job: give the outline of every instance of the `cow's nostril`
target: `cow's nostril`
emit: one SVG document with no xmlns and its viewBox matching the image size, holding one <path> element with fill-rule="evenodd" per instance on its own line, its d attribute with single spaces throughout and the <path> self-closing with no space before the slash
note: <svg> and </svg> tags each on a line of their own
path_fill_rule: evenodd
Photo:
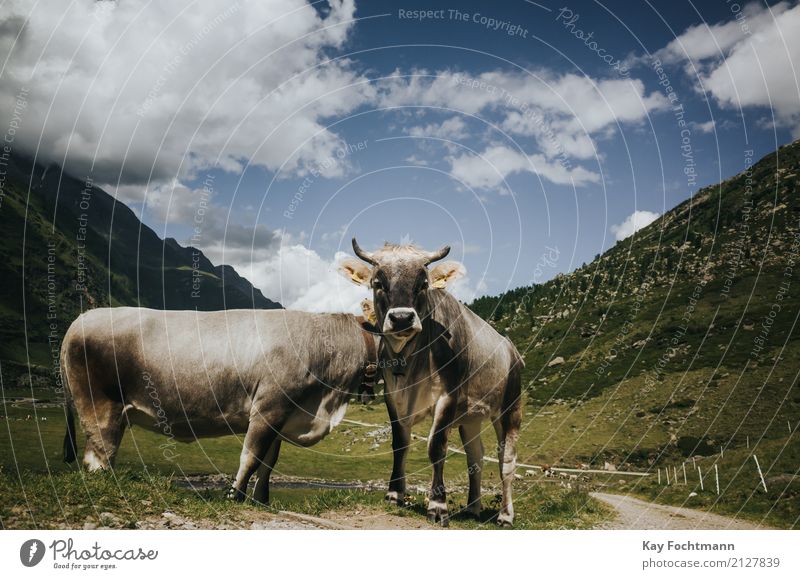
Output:
<svg viewBox="0 0 800 579">
<path fill-rule="evenodd" d="M 389 312 L 389 318 L 392 323 L 393 329 L 396 331 L 407 329 L 411 327 L 413 322 L 413 312 Z"/>
</svg>

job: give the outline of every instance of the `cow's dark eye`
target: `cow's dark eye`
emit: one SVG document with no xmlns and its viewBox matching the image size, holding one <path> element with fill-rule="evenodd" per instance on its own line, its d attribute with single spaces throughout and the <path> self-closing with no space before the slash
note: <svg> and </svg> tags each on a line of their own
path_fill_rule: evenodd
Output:
<svg viewBox="0 0 800 579">
<path fill-rule="evenodd" d="M 385 289 L 382 283 L 378 280 L 373 280 L 372 284 L 372 288 L 375 290 L 381 291 Z"/>
<path fill-rule="evenodd" d="M 419 286 L 418 291 L 423 291 L 429 288 L 429 282 L 427 278 L 426 278 L 421 281 L 421 282 Z"/>
</svg>

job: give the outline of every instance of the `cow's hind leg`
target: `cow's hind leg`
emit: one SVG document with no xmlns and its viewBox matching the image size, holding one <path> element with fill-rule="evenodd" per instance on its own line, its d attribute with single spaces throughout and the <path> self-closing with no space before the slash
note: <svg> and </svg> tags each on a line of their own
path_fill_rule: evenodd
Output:
<svg viewBox="0 0 800 579">
<path fill-rule="evenodd" d="M 427 511 L 428 521 L 433 522 L 441 522 L 442 526 L 449 526 L 445 487 L 443 478 L 444 464 L 446 457 L 449 433 L 456 411 L 456 399 L 455 394 L 443 394 L 436 403 L 433 423 L 428 445 L 428 454 L 433 467 L 433 477 L 431 491 Z"/>
<path fill-rule="evenodd" d="M 498 440 L 498 457 L 500 474 L 502 485 L 502 505 L 496 522 L 502 526 L 512 526 L 514 518 L 514 512 L 512 494 L 512 488 L 515 475 L 516 463 L 516 445 L 519 431 L 518 424 L 512 427 L 504 418 L 494 420 L 494 425 Z"/>
<path fill-rule="evenodd" d="M 497 521 L 500 526 L 512 526 L 514 518 L 514 512 L 512 494 L 512 490 L 515 474 L 517 454 L 516 447 L 519 435 L 521 420 L 521 371 L 523 364 L 514 351 L 515 359 L 512 363 L 506 382 L 503 398 L 501 414 L 493 420 L 498 440 L 498 457 L 502 486 L 502 506 Z"/>
<path fill-rule="evenodd" d="M 278 458 L 281 444 L 281 440 L 278 438 L 271 445 L 257 471 L 257 481 L 254 489 L 253 500 L 258 503 L 265 505 L 269 505 L 269 480 L 275 464 Z"/>
<path fill-rule="evenodd" d="M 75 336 L 65 339 L 61 353 L 62 375 L 65 381 L 67 400 L 77 414 L 86 437 L 86 442 L 83 458 L 83 465 L 90 471 L 107 469 L 112 467 L 123 436 L 126 423 L 123 413 L 123 403 L 110 397 L 106 392 L 121 391 L 116 383 L 108 384 L 97 376 L 100 371 L 90 373 L 83 339 Z M 65 459 L 71 458 L 71 454 L 76 451 L 74 424 L 68 424 L 68 431 L 65 443 Z"/>
<path fill-rule="evenodd" d="M 96 396 L 93 400 L 82 401 L 83 405 L 88 407 L 78 409 L 86 436 L 86 447 L 84 452 L 83 463 L 89 471 L 93 471 L 107 469 L 112 467 L 124 433 L 125 423 L 123 416 L 123 404 L 104 397 Z"/>
<path fill-rule="evenodd" d="M 481 429 L 481 422 L 477 420 L 459 425 L 459 432 L 466 455 L 468 469 L 469 483 L 469 488 L 468 503 L 465 511 L 476 518 L 479 518 L 482 509 L 481 504 L 481 478 L 483 465 L 484 451 L 483 445 L 480 437 Z"/>
<path fill-rule="evenodd" d="M 247 487 L 250 479 L 264 459 L 268 451 L 277 437 L 277 431 L 264 419 L 257 416 L 251 419 L 245 438 L 240 458 L 240 465 L 231 491 L 232 497 L 238 502 L 243 502 L 246 497 Z"/>
</svg>

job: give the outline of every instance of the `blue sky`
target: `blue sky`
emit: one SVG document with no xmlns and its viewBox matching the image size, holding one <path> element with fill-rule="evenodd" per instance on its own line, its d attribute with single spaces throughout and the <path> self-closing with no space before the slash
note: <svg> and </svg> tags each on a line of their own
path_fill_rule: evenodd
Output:
<svg viewBox="0 0 800 579">
<path fill-rule="evenodd" d="M 106 62 L 85 54 L 74 30 L 63 42 L 85 66 L 64 69 L 67 77 L 82 68 L 115 89 L 116 101 L 92 93 L 93 108 L 76 109 L 76 138 L 39 152 L 81 172 L 103 170 L 96 180 L 133 206 L 159 234 L 198 244 L 213 260 L 231 262 L 271 297 L 307 309 L 351 309 L 359 294 L 351 288 L 334 305 L 328 298 L 337 252 L 348 251 L 353 234 L 367 249 L 387 241 L 411 240 L 429 249 L 448 243 L 470 273 L 457 292 L 463 299 L 548 279 L 590 261 L 639 226 L 686 199 L 700 187 L 718 182 L 742 170 L 751 150 L 756 159 L 799 136 L 800 99 L 792 64 L 799 54 L 800 10 L 795 3 L 671 2 L 458 2 L 458 15 L 444 2 L 332 2 L 308 7 L 298 0 L 275 0 L 265 8 L 243 1 L 227 12 L 224 4 L 167 14 L 135 15 L 120 8 L 97 15 L 97 7 L 85 6 L 98 23 L 91 33 L 111 43 Z M 74 95 L 57 88 L 27 55 L 36 46 L 18 48 L 19 69 L 54 102 L 69 98 L 67 112 L 83 90 L 75 78 Z M 45 32 L 61 31 L 63 25 L 31 8 L 27 16 Z M 33 122 L 26 143 L 59 127 L 50 119 Z M 152 40 L 143 52 L 123 25 Z M 543 269 L 535 264 L 557 247 L 559 260 Z M 183 54 L 172 67 L 163 66 L 174 54 Z"/>
</svg>

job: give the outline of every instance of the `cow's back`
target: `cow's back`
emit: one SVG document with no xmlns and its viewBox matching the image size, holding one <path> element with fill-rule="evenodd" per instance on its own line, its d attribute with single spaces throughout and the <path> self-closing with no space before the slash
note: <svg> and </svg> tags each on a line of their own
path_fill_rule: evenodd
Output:
<svg viewBox="0 0 800 579">
<path fill-rule="evenodd" d="M 88 311 L 75 320 L 66 334 L 63 347 L 72 362 L 82 363 L 85 359 L 92 369 L 117 374 L 121 380 L 128 380 L 136 373 L 146 373 L 162 382 L 179 377 L 184 381 L 224 378 L 233 368 L 245 382 L 252 377 L 259 359 L 269 359 L 263 355 L 279 349 L 287 340 L 287 325 L 277 318 L 264 319 L 263 315 L 274 311 L 259 312 L 243 310 L 218 312 L 164 311 L 141 308 L 120 307 L 116 308 L 101 308 Z"/>
</svg>

